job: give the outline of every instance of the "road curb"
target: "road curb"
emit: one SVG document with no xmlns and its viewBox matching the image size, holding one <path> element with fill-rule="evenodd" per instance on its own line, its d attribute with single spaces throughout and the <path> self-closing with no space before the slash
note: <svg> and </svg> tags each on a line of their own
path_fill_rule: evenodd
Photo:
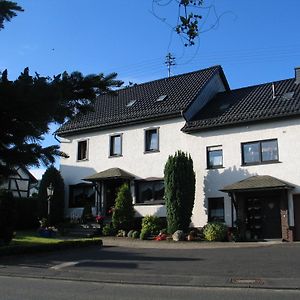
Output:
<svg viewBox="0 0 300 300">
<path fill-rule="evenodd" d="M 90 240 L 67 240 L 54 244 L 45 244 L 26 246 L 8 246 L 2 249 L 0 247 L 0 257 L 3 256 L 29 254 L 47 252 L 57 251 L 62 250 L 66 250 L 71 248 L 75 248 L 93 246 L 98 246 L 102 247 L 103 243 L 101 239 L 92 239 Z"/>
</svg>

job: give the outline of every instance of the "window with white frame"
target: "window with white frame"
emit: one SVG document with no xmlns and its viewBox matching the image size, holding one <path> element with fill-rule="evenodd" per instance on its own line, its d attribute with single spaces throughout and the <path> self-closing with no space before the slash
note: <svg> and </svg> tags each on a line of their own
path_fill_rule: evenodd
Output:
<svg viewBox="0 0 300 300">
<path fill-rule="evenodd" d="M 272 139 L 270 140 L 257 141 L 253 142 L 242 143 L 242 164 L 244 165 L 259 164 L 267 163 L 278 162 L 279 158 L 278 153 L 278 146 L 277 139 Z"/>
<path fill-rule="evenodd" d="M 77 160 L 79 161 L 83 160 L 87 160 L 88 158 L 88 141 L 86 140 L 82 140 L 84 141 L 78 141 L 77 154 Z"/>
<path fill-rule="evenodd" d="M 159 151 L 159 129 L 157 128 L 154 128 L 150 129 L 146 129 L 145 132 L 145 152 L 152 152 Z"/>
<path fill-rule="evenodd" d="M 122 155 L 122 135 L 120 134 L 110 135 L 110 155 L 111 157 L 120 156 Z"/>
<path fill-rule="evenodd" d="M 223 167 L 223 153 L 222 146 L 210 146 L 212 147 L 207 147 L 207 168 L 210 169 L 219 168 Z"/>
<path fill-rule="evenodd" d="M 218 197 L 214 198 L 208 198 L 208 221 L 211 222 L 220 221 L 218 222 L 223 222 L 225 221 L 224 214 L 224 197 Z"/>
<path fill-rule="evenodd" d="M 164 181 L 162 180 L 155 180 L 153 181 L 137 181 L 136 184 L 136 191 L 137 199 L 136 203 L 139 204 L 163 204 L 164 202 Z"/>
<path fill-rule="evenodd" d="M 83 183 L 82 184 L 72 185 L 69 186 L 69 207 L 71 208 L 80 207 L 91 206 L 95 206 L 95 191 L 92 186 L 93 185 Z"/>
</svg>

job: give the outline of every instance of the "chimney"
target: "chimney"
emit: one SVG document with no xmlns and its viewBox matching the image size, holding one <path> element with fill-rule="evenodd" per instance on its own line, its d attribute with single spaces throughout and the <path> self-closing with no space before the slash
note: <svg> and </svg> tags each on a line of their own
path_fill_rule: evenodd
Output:
<svg viewBox="0 0 300 300">
<path fill-rule="evenodd" d="M 296 67 L 295 70 L 295 82 L 296 84 L 300 84 L 300 67 Z"/>
</svg>

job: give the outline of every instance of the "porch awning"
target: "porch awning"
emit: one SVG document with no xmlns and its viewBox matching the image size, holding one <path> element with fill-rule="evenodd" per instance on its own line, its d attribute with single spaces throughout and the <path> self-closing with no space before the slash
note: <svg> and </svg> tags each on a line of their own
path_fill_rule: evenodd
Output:
<svg viewBox="0 0 300 300">
<path fill-rule="evenodd" d="M 119 168 L 112 168 L 105 170 L 87 177 L 83 178 L 84 181 L 88 181 L 92 182 L 104 180 L 113 179 L 133 179 L 135 176 Z"/>
<path fill-rule="evenodd" d="M 253 176 L 224 187 L 219 191 L 228 192 L 241 192 L 246 191 L 265 190 L 286 189 L 292 189 L 295 187 L 294 186 L 286 182 L 271 176 L 265 175 L 256 175 L 258 176 Z"/>
</svg>

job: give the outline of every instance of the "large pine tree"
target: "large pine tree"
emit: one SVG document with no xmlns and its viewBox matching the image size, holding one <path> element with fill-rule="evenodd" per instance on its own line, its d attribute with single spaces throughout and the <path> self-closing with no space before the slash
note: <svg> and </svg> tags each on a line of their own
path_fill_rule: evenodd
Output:
<svg viewBox="0 0 300 300">
<path fill-rule="evenodd" d="M 4 0 L 0 0 L 0 30 L 4 28 L 4 21 L 10 21 L 13 17 L 17 16 L 17 13 L 15 12 L 20 12 L 24 11 L 22 7 L 17 4 L 16 2 Z"/>
<path fill-rule="evenodd" d="M 16 165 L 33 166 L 38 166 L 42 163 L 48 165 L 54 162 L 56 157 L 65 155 L 59 151 L 59 146 L 55 145 L 47 147 L 42 147 L 41 143 L 44 135 L 49 132 L 49 125 L 52 123 L 62 124 L 69 118 L 73 117 L 78 113 L 83 113 L 91 108 L 91 104 L 99 94 L 113 92 L 111 88 L 120 86 L 122 82 L 116 79 L 117 74 L 113 73 L 105 77 L 103 74 L 83 76 L 80 72 L 66 73 L 60 74 L 52 78 L 47 77 L 43 77 L 36 73 L 35 76 L 31 76 L 27 67 L 16 80 L 10 82 L 6 69 L 0 78 L 0 181 L 6 178 L 12 171 L 12 166 Z"/>
</svg>

